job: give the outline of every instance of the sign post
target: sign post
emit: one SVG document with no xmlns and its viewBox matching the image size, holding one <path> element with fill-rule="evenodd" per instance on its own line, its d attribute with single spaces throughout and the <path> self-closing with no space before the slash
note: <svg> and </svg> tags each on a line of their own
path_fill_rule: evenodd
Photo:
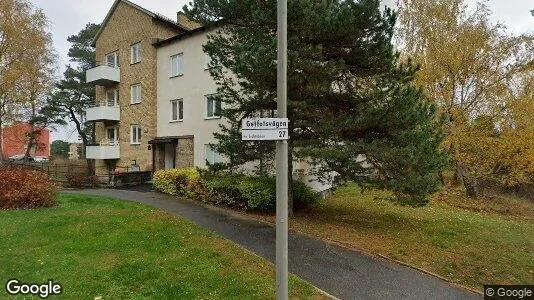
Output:
<svg viewBox="0 0 534 300">
<path fill-rule="evenodd" d="M 276 140 L 276 300 L 288 300 L 288 294 L 288 181 L 289 177 L 288 170 L 288 147 L 289 131 L 288 129 L 289 121 L 287 117 L 287 0 L 277 0 L 278 19 L 277 80 L 277 114 L 278 118 L 267 118 L 245 119 L 242 122 L 242 140 L 254 141 L 263 140 Z"/>
<path fill-rule="evenodd" d="M 276 199 L 276 267 L 276 296 L 277 300 L 288 300 L 288 144 L 287 140 L 278 140 L 276 143 L 276 188 L 277 192 Z M 277 56 L 277 116 L 280 118 L 287 118 L 287 0 L 277 0 L 277 7 L 278 22 L 277 29 L 278 43 Z"/>
</svg>

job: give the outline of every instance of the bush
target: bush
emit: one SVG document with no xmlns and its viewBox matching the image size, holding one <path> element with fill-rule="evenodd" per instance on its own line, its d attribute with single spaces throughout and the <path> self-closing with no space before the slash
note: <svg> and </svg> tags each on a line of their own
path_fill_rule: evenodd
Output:
<svg viewBox="0 0 534 300">
<path fill-rule="evenodd" d="M 206 193 L 200 200 L 207 202 L 231 207 L 241 209 L 246 209 L 247 203 L 238 187 L 238 185 L 244 176 L 240 175 L 231 174 L 223 172 L 215 172 L 201 171 L 201 177 L 202 183 L 205 189 Z"/>
<path fill-rule="evenodd" d="M 153 181 L 153 187 L 156 191 L 172 195 L 178 196 L 197 197 L 203 194 L 204 190 L 200 178 L 199 172 L 194 168 L 187 168 L 185 169 L 175 169 L 158 171 L 154 174 Z"/>
<path fill-rule="evenodd" d="M 45 172 L 38 170 L 34 170 L 11 167 L 8 168 L 4 167 L 0 169 L 0 209 L 27 209 L 53 206 L 57 204 L 56 195 L 56 187 Z"/>
<path fill-rule="evenodd" d="M 218 205 L 226 206 L 238 209 L 266 212 L 274 212 L 276 205 L 276 181 L 274 177 L 262 177 L 218 171 L 199 170 L 192 168 L 186 169 L 175 169 L 155 172 L 153 179 L 153 186 L 155 191 L 177 196 L 184 196 L 201 201 Z M 304 183 L 300 181 L 293 181 L 293 193 L 294 209 L 299 210 L 313 203 L 319 199 L 319 195 L 313 191 Z"/>
<path fill-rule="evenodd" d="M 247 176 L 240 181 L 238 188 L 244 199 L 246 199 L 247 205 L 247 209 L 265 212 L 275 211 L 276 205 L 276 181 L 274 178 L 264 177 L 253 177 Z"/>
<path fill-rule="evenodd" d="M 308 186 L 304 182 L 296 180 L 293 180 L 293 200 L 294 210 L 299 210 L 303 209 L 316 202 L 320 200 L 320 195 L 316 192 L 315 192 Z"/>
<path fill-rule="evenodd" d="M 215 172 L 203 171 L 201 174 L 202 182 L 208 192 L 204 201 L 246 210 L 260 211 L 265 212 L 274 212 L 276 207 L 276 181 L 274 177 L 263 177 L 249 176 L 241 174 L 232 174 L 225 172 Z M 318 200 L 320 196 L 303 182 L 299 181 L 293 181 L 293 192 L 294 210 L 302 209 Z"/>
</svg>

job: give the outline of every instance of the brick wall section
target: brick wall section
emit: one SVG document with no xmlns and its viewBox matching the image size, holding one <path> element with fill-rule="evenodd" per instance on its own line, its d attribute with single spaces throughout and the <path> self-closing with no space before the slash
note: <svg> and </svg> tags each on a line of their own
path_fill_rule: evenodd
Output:
<svg viewBox="0 0 534 300">
<path fill-rule="evenodd" d="M 119 134 L 121 157 L 116 165 L 123 166 L 130 166 L 135 159 L 142 170 L 152 170 L 152 151 L 148 149 L 148 141 L 156 137 L 157 107 L 157 87 L 156 74 L 157 62 L 156 49 L 152 45 L 153 39 L 164 39 L 169 38 L 181 32 L 181 30 L 152 19 L 152 17 L 127 4 L 120 2 L 96 42 L 96 53 L 97 59 L 101 64 L 105 64 L 105 55 L 118 50 L 121 74 L 120 83 L 114 86 L 106 87 L 96 86 L 96 100 L 104 100 L 106 91 L 110 89 L 119 89 L 119 101 L 121 109 L 121 119 L 119 123 Z M 130 145 L 130 128 L 131 124 L 138 124 L 142 126 L 142 134 L 141 145 Z M 141 42 L 142 54 L 142 59 L 140 63 L 130 65 L 130 45 Z M 142 100 L 140 104 L 130 104 L 130 86 L 139 83 L 142 87 Z M 105 125 L 111 125 L 98 122 L 96 128 L 96 141 L 105 140 Z M 103 164 L 103 161 L 98 161 L 97 164 Z"/>
</svg>

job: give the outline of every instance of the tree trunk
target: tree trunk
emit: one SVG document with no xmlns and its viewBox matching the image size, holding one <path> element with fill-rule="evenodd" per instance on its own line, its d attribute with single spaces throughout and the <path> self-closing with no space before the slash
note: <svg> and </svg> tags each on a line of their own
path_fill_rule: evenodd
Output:
<svg viewBox="0 0 534 300">
<path fill-rule="evenodd" d="M 81 125 L 81 122 L 78 120 L 74 111 L 72 108 L 68 108 L 70 115 L 71 120 L 75 123 L 76 127 L 76 129 L 78 133 L 82 139 L 83 144 L 81 146 L 85 148 L 89 143 L 89 141 L 86 133 L 83 129 Z M 95 174 L 95 165 L 94 160 L 88 159 L 86 157 L 86 160 L 88 168 L 88 175 L 90 176 L 94 176 Z"/>
<path fill-rule="evenodd" d="M 28 139 L 27 146 L 25 154 L 24 159 L 29 159 L 31 156 L 31 150 L 33 147 L 37 147 L 38 141 L 38 137 L 40 136 L 40 132 L 38 133 L 34 125 L 34 119 L 36 116 L 36 108 L 35 99 L 36 97 L 34 93 L 32 92 L 30 96 L 31 113 L 30 122 L 29 120 L 30 128 L 30 129 L 28 133 L 26 133 Z"/>
<path fill-rule="evenodd" d="M 460 176 L 464 186 L 466 190 L 466 195 L 471 198 L 476 197 L 477 197 L 481 194 L 481 190 L 477 179 L 473 178 L 469 175 L 467 170 L 462 166 L 458 166 L 457 171 Z"/>
</svg>

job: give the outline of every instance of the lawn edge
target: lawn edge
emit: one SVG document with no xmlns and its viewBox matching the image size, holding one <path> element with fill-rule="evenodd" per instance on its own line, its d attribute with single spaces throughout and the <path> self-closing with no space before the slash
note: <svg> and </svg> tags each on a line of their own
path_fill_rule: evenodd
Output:
<svg viewBox="0 0 534 300">
<path fill-rule="evenodd" d="M 125 201 L 136 204 L 151 208 L 162 212 L 166 214 L 169 214 L 175 217 L 179 217 L 186 221 L 195 225 L 226 241 L 240 248 L 246 252 L 260 259 L 265 260 L 271 265 L 276 266 L 272 262 L 256 253 L 233 241 L 228 239 L 209 229 L 203 227 L 183 217 L 176 213 L 170 212 L 147 204 L 129 200 L 125 200 L 120 198 L 109 196 L 103 196 L 90 194 L 80 193 L 76 193 L 76 191 L 83 191 L 83 189 L 71 189 L 67 190 L 61 190 L 60 192 L 67 195 L 83 195 L 97 197 L 103 197 L 111 199 L 115 199 L 119 201 Z M 241 216 L 242 215 L 232 214 L 237 212 L 197 201 L 185 198 L 175 197 L 192 203 L 199 204 L 209 209 L 227 212 L 233 216 L 238 217 L 244 219 L 252 220 L 256 220 L 255 218 L 251 218 L 245 215 Z M 326 297 L 333 300 L 342 300 L 336 297 L 316 286 L 307 280 L 295 274 L 290 272 L 291 275 L 301 280 L 309 285 L 316 291 Z M 158 193 L 160 194 L 169 196 L 174 197 L 163 193 Z M 262 222 L 267 224 L 271 225 L 266 222 Z"/>
<path fill-rule="evenodd" d="M 420 272 L 444 281 L 451 286 L 463 289 L 482 296 L 484 295 L 482 291 L 477 290 L 468 286 L 452 282 L 448 279 L 440 275 L 411 264 L 391 258 L 379 253 L 373 253 L 363 249 L 344 242 L 326 238 L 316 235 L 307 233 L 290 227 L 290 231 L 311 238 L 320 240 L 332 245 L 335 245 L 350 250 L 355 251 L 375 259 L 378 258 L 413 269 Z M 273 222 L 264 220 L 247 213 L 205 203 L 200 203 L 202 205 L 208 208 L 229 213 L 230 215 L 244 219 L 253 220 L 271 226 L 277 225 Z M 198 203 L 198 201 L 187 199 L 187 201 Z"/>
</svg>

